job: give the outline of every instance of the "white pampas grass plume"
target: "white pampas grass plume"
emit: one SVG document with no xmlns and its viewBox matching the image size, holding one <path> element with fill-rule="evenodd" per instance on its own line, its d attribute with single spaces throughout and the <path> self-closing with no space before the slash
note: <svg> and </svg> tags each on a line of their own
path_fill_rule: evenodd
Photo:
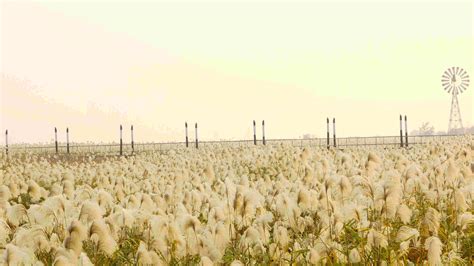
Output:
<svg viewBox="0 0 474 266">
<path fill-rule="evenodd" d="M 386 236 L 379 232 L 374 229 L 370 229 L 368 234 L 367 237 L 367 245 L 370 249 L 372 246 L 384 248 L 387 247 L 388 243 L 387 238 Z"/>
<path fill-rule="evenodd" d="M 357 249 L 355 248 L 354 248 L 350 251 L 349 256 L 349 262 L 352 263 L 358 263 L 362 260 L 361 259 L 360 255 Z"/>
<path fill-rule="evenodd" d="M 428 256 L 428 264 L 431 266 L 438 265 L 442 265 L 441 259 L 442 249 L 442 244 L 439 238 L 435 236 L 430 236 L 432 237 L 427 238 L 424 246 L 428 253 L 427 258 Z"/>
<path fill-rule="evenodd" d="M 75 220 L 74 222 L 73 220 L 68 228 L 69 235 L 71 236 L 79 239 L 82 240 L 86 239 L 87 235 L 87 231 L 83 224 L 79 221 Z"/>
<path fill-rule="evenodd" d="M 244 232 L 243 237 L 243 242 L 241 242 L 242 245 L 243 243 L 245 247 L 249 245 L 254 245 L 259 243 L 260 241 L 260 236 L 258 230 L 253 227 L 250 227 Z"/>
<path fill-rule="evenodd" d="M 5 246 L 7 243 L 8 238 L 9 240 L 9 235 L 10 229 L 8 225 L 5 221 L 0 218 L 0 246 Z"/>
<path fill-rule="evenodd" d="M 50 190 L 49 197 L 54 196 L 60 195 L 62 192 L 62 187 L 58 184 L 56 183 L 52 185 Z"/>
<path fill-rule="evenodd" d="M 278 226 L 274 232 L 273 236 L 274 240 L 282 250 L 286 250 L 288 246 L 290 240 L 288 234 L 288 232 L 286 228 L 282 226 Z"/>
<path fill-rule="evenodd" d="M 343 196 L 344 197 L 349 196 L 352 190 L 352 185 L 348 178 L 346 176 L 342 176 L 339 183 L 339 187 Z"/>
<path fill-rule="evenodd" d="M 320 262 L 321 258 L 321 257 L 317 249 L 313 248 L 311 248 L 309 252 L 309 261 L 312 265 L 316 265 Z"/>
<path fill-rule="evenodd" d="M 412 213 L 411 209 L 405 204 L 401 204 L 398 208 L 397 211 L 397 215 L 404 224 L 408 224 L 409 223 L 411 219 Z"/>
<path fill-rule="evenodd" d="M 212 166 L 212 165 L 209 164 L 204 170 L 203 172 L 205 177 L 206 177 L 206 179 L 209 183 L 213 183 L 215 179 L 215 175 L 214 170 Z"/>
<path fill-rule="evenodd" d="M 177 248 L 178 250 L 184 248 L 186 243 L 182 234 L 176 222 L 172 222 L 167 225 L 167 231 L 166 240 L 168 244 L 168 246 L 172 246 Z"/>
<path fill-rule="evenodd" d="M 138 262 L 139 265 L 148 265 L 152 264 L 152 259 L 149 253 L 145 243 L 141 241 L 137 250 L 137 254 L 136 255 Z"/>
<path fill-rule="evenodd" d="M 311 206 L 311 200 L 309 192 L 305 189 L 304 188 L 299 190 L 297 198 L 297 203 L 300 207 L 303 211 Z"/>
<path fill-rule="evenodd" d="M 56 256 L 54 261 L 52 265 L 55 266 L 70 266 L 75 265 L 74 263 L 70 261 L 67 257 L 63 256 Z"/>
<path fill-rule="evenodd" d="M 78 260 L 78 264 L 81 266 L 94 266 L 94 265 L 91 261 L 86 253 L 81 253 Z"/>
<path fill-rule="evenodd" d="M 413 238 L 415 238 L 419 236 L 419 234 L 418 230 L 415 229 L 407 226 L 401 226 L 397 233 L 396 237 L 396 241 L 400 242 L 404 242 L 409 240 Z"/>
<path fill-rule="evenodd" d="M 31 251 L 23 249 L 19 247 L 12 244 L 7 244 L 3 253 L 3 262 L 7 265 L 33 265 L 34 260 L 34 256 Z"/>
<path fill-rule="evenodd" d="M 130 195 L 127 200 L 126 207 L 126 208 L 131 209 L 138 209 L 140 206 L 140 202 L 135 195 Z"/>
<path fill-rule="evenodd" d="M 23 222 L 26 221 L 27 217 L 27 211 L 25 207 L 21 204 L 15 204 L 15 205 L 7 207 L 6 212 L 6 220 L 8 224 L 12 226 L 17 227 Z"/>
<path fill-rule="evenodd" d="M 94 220 L 92 224 L 91 225 L 89 232 L 90 238 L 98 244 L 99 249 L 109 256 L 112 255 L 117 248 L 117 244 L 110 234 L 109 230 L 107 226 L 104 221 L 105 220 Z"/>
<path fill-rule="evenodd" d="M 377 164 L 380 164 L 382 161 L 378 155 L 372 152 L 370 152 L 368 156 L 368 161 L 373 162 Z"/>
<path fill-rule="evenodd" d="M 463 212 L 466 211 L 469 206 L 466 201 L 464 195 L 461 190 L 456 190 L 454 197 L 455 199 L 455 204 L 457 211 Z"/>
<path fill-rule="evenodd" d="M 474 224 L 474 216 L 473 214 L 469 212 L 466 212 L 459 215 L 457 221 L 458 226 L 460 226 L 461 230 L 466 230 L 466 229 L 470 223 Z"/>
<path fill-rule="evenodd" d="M 156 209 L 155 204 L 151 198 L 150 195 L 146 194 L 143 194 L 141 198 L 140 209 L 147 212 L 152 213 Z"/>
<path fill-rule="evenodd" d="M 74 184 L 73 182 L 69 180 L 65 180 L 63 183 L 63 194 L 66 195 L 67 198 L 70 199 L 73 197 L 74 193 Z"/>
<path fill-rule="evenodd" d="M 41 187 L 33 180 L 29 180 L 28 185 L 28 194 L 30 195 L 32 203 L 33 202 L 38 202 L 41 198 Z"/>
<path fill-rule="evenodd" d="M 206 256 L 202 256 L 200 260 L 200 261 L 199 265 L 202 266 L 213 266 L 214 264 L 210 258 Z"/>
<path fill-rule="evenodd" d="M 254 222 L 256 224 L 262 225 L 266 225 L 272 222 L 274 217 L 273 218 L 273 214 L 270 212 L 263 214 L 256 218 Z"/>
<path fill-rule="evenodd" d="M 427 230 L 432 233 L 436 236 L 438 233 L 439 228 L 440 224 L 440 218 L 441 216 L 439 212 L 435 209 L 431 207 L 429 207 L 424 217 L 423 221 L 423 225 L 426 226 L 426 230 Z"/>
<path fill-rule="evenodd" d="M 0 187 L 0 207 L 5 207 L 4 203 L 8 202 L 12 195 L 11 196 L 10 190 L 7 186 L 3 185 L 1 186 Z"/>
<path fill-rule="evenodd" d="M 18 184 L 14 182 L 10 182 L 8 186 L 11 194 L 11 197 L 16 198 L 19 196 L 20 192 L 18 186 Z"/>
<path fill-rule="evenodd" d="M 104 212 L 96 202 L 92 201 L 85 201 L 82 206 L 80 212 L 79 219 L 80 221 L 84 221 L 88 223 L 93 221 L 96 220 L 101 219 L 104 214 Z"/>
<path fill-rule="evenodd" d="M 77 257 L 73 251 L 68 249 L 60 248 L 56 251 L 55 258 L 55 259 L 53 263 L 54 266 L 67 266 L 76 265 L 77 261 Z"/>
<path fill-rule="evenodd" d="M 241 261 L 237 260 L 235 260 L 229 265 L 232 266 L 244 266 L 244 265 Z"/>
<path fill-rule="evenodd" d="M 64 247 L 73 251 L 76 255 L 77 256 L 79 256 L 82 251 L 83 244 L 81 239 L 77 237 L 69 236 L 64 240 Z"/>
<path fill-rule="evenodd" d="M 100 190 L 98 194 L 98 200 L 97 198 L 98 205 L 104 209 L 105 210 L 110 211 L 114 204 L 113 199 L 113 197 L 107 191 L 101 190 Z"/>
<path fill-rule="evenodd" d="M 196 217 L 189 215 L 185 218 L 185 220 L 183 225 L 184 229 L 184 233 L 185 232 L 190 229 L 195 233 L 196 233 L 198 228 L 200 227 L 200 221 Z"/>
</svg>

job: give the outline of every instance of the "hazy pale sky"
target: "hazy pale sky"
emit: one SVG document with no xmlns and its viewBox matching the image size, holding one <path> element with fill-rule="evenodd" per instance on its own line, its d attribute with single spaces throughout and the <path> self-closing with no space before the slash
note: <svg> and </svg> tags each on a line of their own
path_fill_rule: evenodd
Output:
<svg viewBox="0 0 474 266">
<path fill-rule="evenodd" d="M 325 136 L 325 117 L 336 117 L 338 136 L 398 135 L 398 114 L 408 114 L 410 131 L 427 120 L 438 130 L 447 131 L 451 98 L 442 88 L 440 82 L 443 71 L 450 66 L 463 67 L 473 78 L 473 1 L 322 1 L 308 2 L 236 1 L 232 2 L 94 1 L 2 1 L 0 7 L 0 40 L 1 104 L 0 129 L 9 129 L 11 142 L 35 142 L 52 140 L 54 125 L 59 128 L 60 140 L 64 140 L 65 127 L 70 126 L 71 139 L 78 141 L 118 141 L 118 124 L 128 127 L 134 123 L 136 141 L 182 141 L 184 136 L 184 121 L 199 123 L 201 140 L 251 138 L 251 121 L 265 119 L 267 138 L 296 138 L 308 133 L 321 137 Z M 464 126 L 473 126 L 473 84 L 459 98 Z"/>
</svg>

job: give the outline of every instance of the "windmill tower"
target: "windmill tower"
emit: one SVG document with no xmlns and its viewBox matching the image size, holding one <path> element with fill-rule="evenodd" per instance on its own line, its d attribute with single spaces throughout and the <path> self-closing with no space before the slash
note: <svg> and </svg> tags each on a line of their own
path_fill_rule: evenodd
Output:
<svg viewBox="0 0 474 266">
<path fill-rule="evenodd" d="M 443 74 L 441 82 L 444 89 L 445 90 L 452 95 L 450 116 L 448 130 L 448 134 L 453 133 L 454 130 L 461 129 L 462 131 L 463 127 L 462 121 L 458 99 L 458 94 L 460 94 L 466 90 L 469 84 L 469 76 L 465 70 L 461 68 L 457 67 L 448 68 Z"/>
</svg>

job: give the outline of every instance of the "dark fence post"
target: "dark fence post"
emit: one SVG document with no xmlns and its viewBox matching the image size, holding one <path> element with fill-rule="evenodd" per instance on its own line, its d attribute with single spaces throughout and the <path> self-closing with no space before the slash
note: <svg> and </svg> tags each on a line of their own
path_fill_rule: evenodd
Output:
<svg viewBox="0 0 474 266">
<path fill-rule="evenodd" d="M 402 124 L 402 115 L 400 115 L 400 143 L 401 147 L 405 146 L 403 144 L 403 139 Z"/>
<path fill-rule="evenodd" d="M 6 154 L 8 157 L 8 130 L 5 131 L 5 136 L 6 150 Z"/>
<path fill-rule="evenodd" d="M 263 145 L 266 145 L 265 132 L 265 123 L 263 119 L 262 122 L 262 139 Z"/>
<path fill-rule="evenodd" d="M 198 125 L 199 124 L 195 123 L 195 146 L 197 150 L 198 148 Z"/>
<path fill-rule="evenodd" d="M 120 155 L 121 157 L 123 153 L 123 149 L 122 145 L 123 147 L 122 134 L 122 125 L 120 125 Z"/>
<path fill-rule="evenodd" d="M 131 125 L 131 140 L 132 154 L 134 153 L 134 139 L 133 132 L 134 128 L 133 130 L 133 125 Z"/>
<path fill-rule="evenodd" d="M 335 122 L 335 118 L 333 118 L 333 143 L 334 147 L 338 146 L 336 144 L 336 129 Z"/>
<path fill-rule="evenodd" d="M 186 147 L 188 148 L 189 143 L 188 140 L 188 126 L 186 121 L 185 123 L 185 137 Z"/>
<path fill-rule="evenodd" d="M 256 134 L 256 123 L 254 119 L 253 122 L 253 133 L 254 145 L 257 145 Z"/>
<path fill-rule="evenodd" d="M 331 148 L 330 147 L 329 131 L 329 118 L 327 118 L 327 149 Z"/>
<path fill-rule="evenodd" d="M 69 140 L 69 130 L 67 127 L 66 132 L 66 143 L 67 141 L 66 145 L 68 155 L 70 153 Z"/>
<path fill-rule="evenodd" d="M 405 115 L 404 119 L 405 117 L 405 146 L 408 147 L 408 137 L 407 122 L 407 116 Z"/>
<path fill-rule="evenodd" d="M 57 128 L 56 127 L 54 128 L 55 134 L 55 149 L 57 155 L 58 152 L 58 148 L 57 133 Z"/>
</svg>

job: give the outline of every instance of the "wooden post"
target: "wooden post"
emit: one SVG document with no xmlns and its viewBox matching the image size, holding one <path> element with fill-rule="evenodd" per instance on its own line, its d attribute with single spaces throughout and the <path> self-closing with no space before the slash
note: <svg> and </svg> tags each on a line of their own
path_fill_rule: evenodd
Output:
<svg viewBox="0 0 474 266">
<path fill-rule="evenodd" d="M 132 154 L 134 153 L 134 142 L 133 129 L 133 125 L 131 125 L 131 140 Z"/>
<path fill-rule="evenodd" d="M 123 149 L 122 145 L 123 147 L 122 132 L 122 125 L 120 125 L 120 155 L 121 157 L 123 153 Z"/>
<path fill-rule="evenodd" d="M 405 115 L 404 119 L 405 117 L 405 146 L 408 147 L 408 137 L 407 122 L 407 116 Z"/>
<path fill-rule="evenodd" d="M 333 140 L 334 144 L 333 142 L 334 147 L 336 147 L 336 129 L 335 122 L 335 118 L 333 118 Z"/>
<path fill-rule="evenodd" d="M 184 122 L 184 131 L 186 135 L 186 149 L 189 145 L 188 132 L 188 122 Z"/>
<path fill-rule="evenodd" d="M 67 144 L 66 142 L 67 146 L 67 151 L 68 155 L 70 153 L 69 142 L 69 130 L 67 127 L 66 132 L 66 138 Z"/>
<path fill-rule="evenodd" d="M 6 150 L 6 154 L 8 157 L 8 130 L 5 131 L 5 136 Z"/>
<path fill-rule="evenodd" d="M 263 119 L 262 122 L 262 139 L 263 145 L 266 145 L 265 132 L 265 123 Z"/>
<path fill-rule="evenodd" d="M 403 139 L 402 124 L 402 115 L 400 115 L 400 145 L 401 147 L 405 146 L 403 144 Z"/>
<path fill-rule="evenodd" d="M 185 124 L 185 139 L 187 149 L 188 147 L 188 142 L 189 144 L 188 139 L 188 126 L 186 121 Z"/>
<path fill-rule="evenodd" d="M 329 137 L 329 118 L 327 118 L 327 149 L 331 148 L 330 147 L 329 140 L 330 142 Z"/>
<path fill-rule="evenodd" d="M 256 134 L 256 123 L 254 119 L 253 122 L 253 133 L 254 145 L 257 145 Z"/>
<path fill-rule="evenodd" d="M 54 128 L 55 134 L 55 151 L 57 155 L 58 152 L 58 148 L 57 133 L 57 128 L 56 127 Z"/>
<path fill-rule="evenodd" d="M 198 125 L 199 124 L 195 123 L 195 146 L 197 150 L 198 148 Z"/>
</svg>

